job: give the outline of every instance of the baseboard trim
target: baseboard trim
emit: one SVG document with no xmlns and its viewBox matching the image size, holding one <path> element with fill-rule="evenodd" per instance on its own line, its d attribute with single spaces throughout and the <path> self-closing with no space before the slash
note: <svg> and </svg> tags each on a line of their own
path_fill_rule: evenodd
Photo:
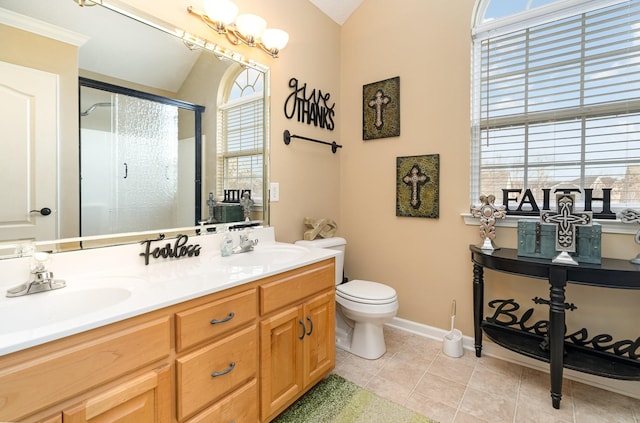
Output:
<svg viewBox="0 0 640 423">
<path fill-rule="evenodd" d="M 568 369 L 564 369 L 563 376 L 568 379 L 638 399 L 640 399 L 640 384 L 636 381 L 626 381 L 601 377 Z M 504 360 L 513 363 L 544 372 L 549 374 L 549 364 L 527 357 L 504 348 L 484 338 L 482 351 L 484 355 Z M 450 331 L 395 317 L 386 325 L 391 327 L 442 342 L 443 337 Z M 463 347 L 467 353 L 475 354 L 474 337 L 463 335 Z"/>
</svg>

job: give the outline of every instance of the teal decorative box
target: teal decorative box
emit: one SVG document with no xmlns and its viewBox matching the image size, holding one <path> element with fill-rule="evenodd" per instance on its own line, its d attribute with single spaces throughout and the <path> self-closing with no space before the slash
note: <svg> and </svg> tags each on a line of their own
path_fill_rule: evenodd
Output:
<svg viewBox="0 0 640 423">
<path fill-rule="evenodd" d="M 560 252 L 555 249 L 556 226 L 552 225 L 544 225 L 536 220 L 518 220 L 518 256 L 549 259 L 556 257 Z M 569 254 L 579 262 L 593 264 L 601 264 L 601 224 L 594 223 L 592 226 L 583 226 L 577 227 L 576 251 Z"/>
<path fill-rule="evenodd" d="M 236 222 L 243 221 L 243 211 L 242 206 L 236 203 L 236 204 L 219 203 L 218 205 L 214 206 L 214 217 L 217 223 L 223 223 Z"/>
</svg>

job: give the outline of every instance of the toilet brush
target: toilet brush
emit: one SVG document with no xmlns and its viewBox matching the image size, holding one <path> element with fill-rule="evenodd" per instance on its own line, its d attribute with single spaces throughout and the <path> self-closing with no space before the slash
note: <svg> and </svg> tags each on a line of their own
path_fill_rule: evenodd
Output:
<svg viewBox="0 0 640 423">
<path fill-rule="evenodd" d="M 445 355 L 452 357 L 459 357 L 463 355 L 462 335 L 461 331 L 454 328 L 455 324 L 456 310 L 456 300 L 454 299 L 451 306 L 451 322 L 450 331 L 444 336 L 443 343 L 443 351 Z"/>
</svg>

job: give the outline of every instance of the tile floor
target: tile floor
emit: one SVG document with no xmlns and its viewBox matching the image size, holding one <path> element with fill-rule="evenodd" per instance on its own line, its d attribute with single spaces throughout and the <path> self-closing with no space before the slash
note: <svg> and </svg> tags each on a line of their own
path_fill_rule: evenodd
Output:
<svg viewBox="0 0 640 423">
<path fill-rule="evenodd" d="M 335 373 L 384 397 L 443 423 L 451 422 L 462 423 L 474 422 L 557 423 L 588 423 L 593 422 L 640 423 L 640 400 L 628 397 L 565 379 L 563 383 L 563 397 L 560 410 L 553 409 L 550 398 L 548 374 L 490 357 L 476 358 L 472 351 L 465 350 L 463 357 L 451 358 L 441 353 L 441 342 L 385 326 L 386 354 L 378 360 L 365 360 L 341 350 L 337 349 Z"/>
</svg>

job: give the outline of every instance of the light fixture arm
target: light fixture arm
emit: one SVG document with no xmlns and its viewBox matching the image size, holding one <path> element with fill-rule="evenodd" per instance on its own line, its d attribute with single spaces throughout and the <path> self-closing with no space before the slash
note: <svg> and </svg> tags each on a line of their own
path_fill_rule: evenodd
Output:
<svg viewBox="0 0 640 423">
<path fill-rule="evenodd" d="M 235 46 L 242 44 L 244 44 L 250 47 L 259 47 L 260 49 L 274 58 L 278 58 L 279 48 L 267 48 L 261 41 L 257 41 L 253 36 L 248 36 L 243 34 L 239 31 L 234 23 L 226 25 L 223 23 L 214 21 L 208 17 L 204 11 L 197 10 L 192 5 L 187 8 L 188 13 L 198 17 L 210 28 L 219 34 L 224 35 L 231 44 Z"/>
</svg>

